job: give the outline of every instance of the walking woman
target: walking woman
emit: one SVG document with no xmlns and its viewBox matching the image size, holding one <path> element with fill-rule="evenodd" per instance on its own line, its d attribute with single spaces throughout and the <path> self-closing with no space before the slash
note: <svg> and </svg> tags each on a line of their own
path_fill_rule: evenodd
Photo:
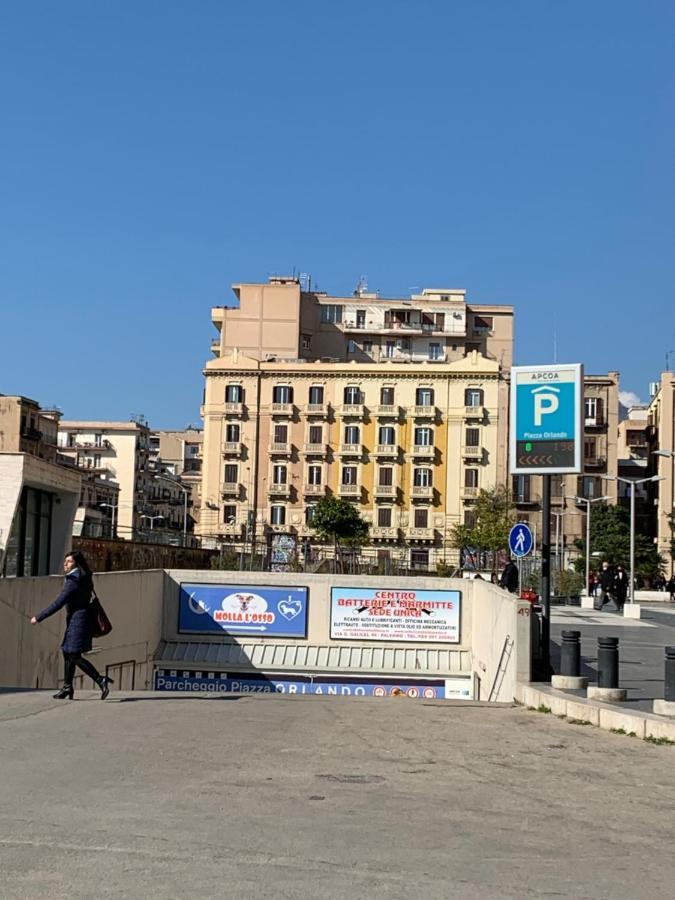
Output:
<svg viewBox="0 0 675 900">
<path fill-rule="evenodd" d="M 90 608 L 90 602 L 93 589 L 92 572 L 83 554 L 78 550 L 67 553 L 64 562 L 65 583 L 61 592 L 54 602 L 37 615 L 31 618 L 31 624 L 36 625 L 66 606 L 66 628 L 61 648 L 63 652 L 65 665 L 64 684 L 60 691 L 54 695 L 54 699 L 74 699 L 73 679 L 77 666 L 100 687 L 102 700 L 108 696 L 111 679 L 100 674 L 92 663 L 81 655 L 92 649 L 92 626 Z"/>
</svg>

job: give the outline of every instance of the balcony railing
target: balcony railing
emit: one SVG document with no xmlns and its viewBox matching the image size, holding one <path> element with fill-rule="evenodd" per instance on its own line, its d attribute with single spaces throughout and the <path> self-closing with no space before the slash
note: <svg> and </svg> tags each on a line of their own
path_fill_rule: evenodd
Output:
<svg viewBox="0 0 675 900">
<path fill-rule="evenodd" d="M 271 496 L 284 497 L 286 498 L 290 496 L 290 484 L 286 483 L 275 483 L 273 482 L 268 485 L 268 494 Z"/>
<path fill-rule="evenodd" d="M 413 456 L 419 458 L 433 458 L 435 451 L 435 445 L 413 445 Z"/>
<path fill-rule="evenodd" d="M 483 454 L 483 448 L 479 446 L 464 446 L 462 449 L 462 454 L 464 458 L 469 459 L 478 459 L 482 458 Z"/>
<path fill-rule="evenodd" d="M 294 407 L 292 403 L 288 402 L 284 402 L 282 403 L 271 403 L 271 409 L 272 415 L 292 416 L 294 412 Z"/>
<path fill-rule="evenodd" d="M 347 417 L 363 417 L 364 415 L 365 408 L 363 403 L 353 403 L 355 404 L 345 403 L 340 409 L 342 416 Z"/>
<path fill-rule="evenodd" d="M 433 485 L 412 485 L 412 497 L 418 499 L 431 499 L 433 496 Z"/>
<path fill-rule="evenodd" d="M 388 540 L 398 540 L 398 528 L 395 527 L 375 526 L 370 527 L 370 534 L 373 539 Z"/>
<path fill-rule="evenodd" d="M 340 484 L 338 491 L 341 496 L 350 496 L 352 497 L 360 495 L 361 490 L 361 486 L 358 484 Z"/>
<path fill-rule="evenodd" d="M 229 496 L 238 495 L 240 491 L 240 484 L 237 482 L 224 482 L 221 486 L 221 494 Z"/>
<path fill-rule="evenodd" d="M 468 500 L 477 498 L 480 489 L 476 486 L 465 486 L 467 485 L 461 487 L 461 495 L 462 499 Z"/>
<path fill-rule="evenodd" d="M 358 456 L 362 455 L 363 447 L 360 443 L 356 444 L 346 443 L 340 445 L 339 454 L 342 456 Z"/>
<path fill-rule="evenodd" d="M 376 450 L 376 456 L 394 457 L 398 455 L 398 446 L 395 444 L 378 444 Z"/>
<path fill-rule="evenodd" d="M 437 415 L 437 407 L 433 405 L 416 405 L 414 408 L 414 414 L 415 418 L 419 418 L 436 419 Z"/>
<path fill-rule="evenodd" d="M 483 405 L 472 405 L 470 406 L 465 406 L 464 417 L 468 419 L 484 419 L 485 409 Z"/>
<path fill-rule="evenodd" d="M 588 469 L 595 468 L 604 468 L 607 462 L 606 458 L 601 456 L 588 457 L 584 456 L 584 467 Z"/>
<path fill-rule="evenodd" d="M 319 496 L 323 496 L 326 490 L 326 486 L 322 484 L 314 484 L 306 483 L 303 487 L 303 491 L 304 495 L 314 497 Z"/>
<path fill-rule="evenodd" d="M 394 418 L 398 419 L 400 415 L 400 407 L 396 405 L 384 404 L 380 404 L 376 407 L 377 415 L 382 418 Z"/>
<path fill-rule="evenodd" d="M 239 416 L 243 415 L 244 408 L 244 404 L 241 402 L 225 402 L 225 414 L 228 415 Z"/>
<path fill-rule="evenodd" d="M 415 526 L 407 528 L 407 535 L 409 539 L 426 540 L 433 540 L 435 536 L 434 528 L 430 527 L 413 527 Z"/>
<path fill-rule="evenodd" d="M 273 442 L 270 446 L 269 451 L 271 455 L 290 455 L 291 451 L 291 444 L 287 442 Z"/>
<path fill-rule="evenodd" d="M 329 407 L 327 403 L 323 403 L 315 404 L 310 403 L 305 406 L 305 411 L 308 416 L 316 416 L 325 417 L 328 415 Z"/>
<path fill-rule="evenodd" d="M 224 442 L 222 449 L 223 455 L 232 456 L 240 456 L 243 451 L 243 446 L 242 442 L 238 441 L 231 441 L 227 442 Z"/>
<path fill-rule="evenodd" d="M 374 486 L 373 490 L 375 497 L 381 497 L 390 498 L 395 496 L 397 491 L 397 485 L 385 485 L 379 484 Z"/>
<path fill-rule="evenodd" d="M 324 443 L 304 443 L 304 453 L 307 455 L 324 456 L 327 452 L 327 445 Z"/>
</svg>

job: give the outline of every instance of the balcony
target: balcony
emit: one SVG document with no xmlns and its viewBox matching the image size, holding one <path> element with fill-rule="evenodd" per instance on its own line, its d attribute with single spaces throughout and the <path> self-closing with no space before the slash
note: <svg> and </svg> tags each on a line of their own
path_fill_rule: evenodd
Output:
<svg viewBox="0 0 675 900">
<path fill-rule="evenodd" d="M 244 404 L 241 402 L 225 402 L 224 407 L 225 415 L 233 417 L 243 416 L 244 410 Z"/>
<path fill-rule="evenodd" d="M 469 486 L 463 485 L 460 492 L 462 500 L 472 500 L 477 498 L 480 489 L 476 486 Z"/>
<path fill-rule="evenodd" d="M 287 456 L 291 454 L 292 450 L 292 445 L 287 442 L 273 442 L 270 446 L 269 451 L 270 455 L 276 456 L 280 455 Z"/>
<path fill-rule="evenodd" d="M 305 455 L 310 456 L 323 456 L 327 455 L 327 445 L 323 443 L 305 443 L 303 451 Z"/>
<path fill-rule="evenodd" d="M 397 485 L 385 485 L 379 484 L 374 486 L 373 493 L 376 498 L 382 498 L 391 499 L 396 497 L 397 493 Z"/>
<path fill-rule="evenodd" d="M 400 416 L 400 407 L 396 405 L 385 404 L 381 404 L 376 407 L 377 416 L 381 418 L 389 418 L 398 419 Z"/>
<path fill-rule="evenodd" d="M 273 416 L 293 417 L 294 413 L 294 404 L 284 402 L 282 403 L 271 403 L 271 412 Z"/>
<path fill-rule="evenodd" d="M 221 494 L 224 496 L 238 496 L 240 492 L 240 484 L 237 482 L 226 482 L 221 485 Z"/>
<path fill-rule="evenodd" d="M 605 428 L 607 423 L 604 415 L 596 415 L 598 416 L 586 417 L 584 420 L 584 426 L 585 430 L 589 430 Z"/>
<path fill-rule="evenodd" d="M 233 456 L 240 457 L 243 453 L 244 444 L 239 441 L 233 441 L 231 442 L 224 442 L 222 446 L 222 452 L 224 456 Z"/>
<path fill-rule="evenodd" d="M 378 444 L 376 450 L 376 456 L 383 457 L 394 458 L 398 456 L 398 446 L 395 444 Z"/>
<path fill-rule="evenodd" d="M 327 418 L 329 411 L 329 406 L 327 403 L 311 404 L 312 403 L 305 405 L 305 412 L 307 416 Z"/>
<path fill-rule="evenodd" d="M 466 406 L 464 412 L 464 418 L 471 419 L 482 420 L 485 415 L 485 409 L 483 405 L 476 405 L 474 406 Z"/>
<path fill-rule="evenodd" d="M 425 419 L 436 420 L 438 411 L 437 407 L 433 405 L 415 405 L 413 412 L 416 419 Z"/>
<path fill-rule="evenodd" d="M 277 483 L 272 482 L 268 486 L 267 492 L 269 496 L 288 498 L 290 497 L 290 484 L 286 483 Z"/>
<path fill-rule="evenodd" d="M 525 493 L 513 493 L 513 501 L 515 505 L 520 507 L 525 506 L 534 506 L 540 504 L 540 496 L 527 492 Z M 551 498 L 552 502 L 555 502 L 555 498 Z M 561 497 L 557 497 L 558 501 L 560 501 Z"/>
<path fill-rule="evenodd" d="M 466 459 L 471 459 L 478 460 L 482 459 L 483 455 L 483 448 L 479 446 L 464 446 L 462 449 L 462 456 Z"/>
<path fill-rule="evenodd" d="M 435 530 L 431 527 L 409 527 L 407 530 L 407 537 L 412 540 L 434 541 L 435 537 Z"/>
<path fill-rule="evenodd" d="M 414 445 L 413 448 L 412 455 L 414 458 L 418 458 L 433 459 L 435 452 L 435 445 Z"/>
<path fill-rule="evenodd" d="M 607 461 L 605 457 L 597 456 L 593 457 L 584 457 L 584 469 L 598 469 L 606 467 Z"/>
<path fill-rule="evenodd" d="M 325 495 L 326 489 L 326 485 L 320 484 L 312 484 L 306 483 L 303 487 L 303 495 L 310 497 L 321 497 Z"/>
<path fill-rule="evenodd" d="M 340 496 L 355 498 L 360 496 L 361 492 L 361 486 L 358 484 L 340 484 L 338 490 Z"/>
<path fill-rule="evenodd" d="M 218 529 L 221 534 L 232 537 L 240 537 L 243 533 L 243 523 L 226 523 L 218 526 Z"/>
<path fill-rule="evenodd" d="M 363 418 L 365 413 L 365 407 L 363 403 L 358 403 L 354 404 L 343 404 L 340 408 L 341 415 L 344 417 L 355 418 Z"/>
<path fill-rule="evenodd" d="M 413 499 L 433 499 L 433 485 L 412 485 L 411 491 Z"/>
<path fill-rule="evenodd" d="M 342 456 L 361 456 L 363 452 L 363 448 L 362 444 L 358 443 L 358 444 L 340 444 L 339 455 Z"/>
<path fill-rule="evenodd" d="M 398 528 L 394 527 L 372 526 L 370 529 L 370 535 L 372 539 L 379 540 L 398 540 Z"/>
</svg>

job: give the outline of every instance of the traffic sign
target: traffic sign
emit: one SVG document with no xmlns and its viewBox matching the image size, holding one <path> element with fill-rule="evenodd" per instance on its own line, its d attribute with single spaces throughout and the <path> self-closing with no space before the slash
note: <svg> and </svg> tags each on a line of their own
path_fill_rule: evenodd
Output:
<svg viewBox="0 0 675 900">
<path fill-rule="evenodd" d="M 511 528 L 508 541 L 510 550 L 512 555 L 518 558 L 526 557 L 532 551 L 534 542 L 532 532 L 528 525 L 524 523 L 518 523 Z"/>
<path fill-rule="evenodd" d="M 554 474 L 577 473 L 582 471 L 583 413 L 583 366 L 579 364 L 513 367 L 511 371 L 511 400 L 510 471 L 514 474 Z"/>
</svg>

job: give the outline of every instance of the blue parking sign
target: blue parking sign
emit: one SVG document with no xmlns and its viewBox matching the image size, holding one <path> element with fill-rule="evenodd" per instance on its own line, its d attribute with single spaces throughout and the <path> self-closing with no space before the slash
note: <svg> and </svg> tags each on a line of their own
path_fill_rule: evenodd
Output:
<svg viewBox="0 0 675 900">
<path fill-rule="evenodd" d="M 534 542 L 532 532 L 528 525 L 524 523 L 518 523 L 511 528 L 509 535 L 509 548 L 513 556 L 520 558 L 527 556 L 532 551 Z"/>
</svg>

